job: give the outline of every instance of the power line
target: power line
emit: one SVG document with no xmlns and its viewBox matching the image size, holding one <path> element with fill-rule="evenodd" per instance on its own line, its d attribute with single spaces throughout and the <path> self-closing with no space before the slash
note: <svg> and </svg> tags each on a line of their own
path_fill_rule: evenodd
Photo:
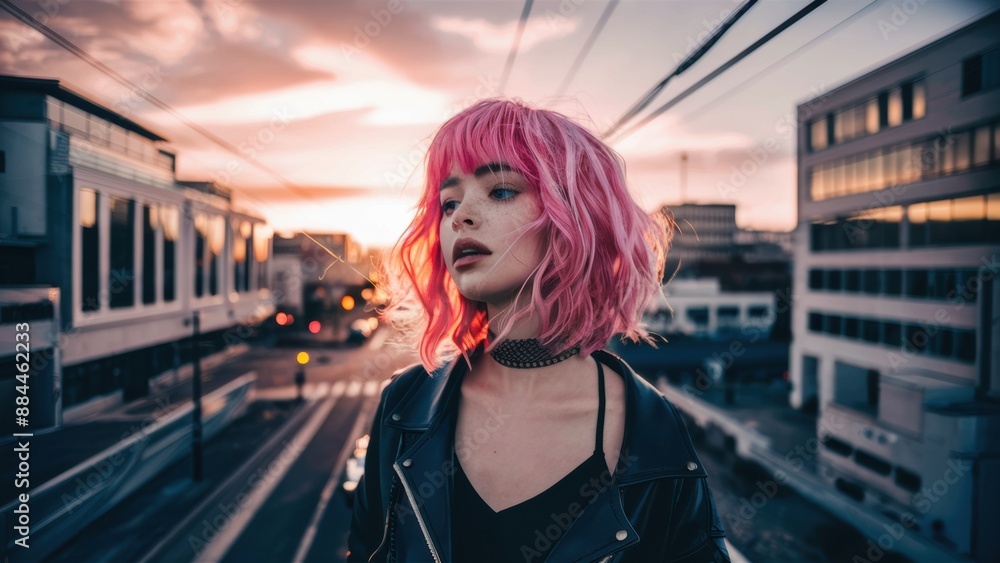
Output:
<svg viewBox="0 0 1000 563">
<path fill-rule="evenodd" d="M 296 194 L 309 199 L 313 199 L 310 194 L 275 171 L 258 162 L 247 160 L 235 146 L 189 119 L 169 105 L 91 55 L 58 33 L 19 8 L 7 0 L 0 0 L 0 6 L 24 23 L 35 29 L 71 53 L 131 90 L 155 106 L 165 111 L 195 131 L 225 150 L 262 171 Z"/>
<path fill-rule="evenodd" d="M 747 0 L 732 14 L 692 53 L 673 70 L 662 79 L 624 114 L 615 124 L 604 133 L 603 137 L 608 138 L 616 132 L 626 123 L 647 107 L 666 86 L 673 77 L 679 75 L 688 69 L 708 51 L 758 0 Z"/>
<path fill-rule="evenodd" d="M 861 15 L 875 5 L 880 0 L 873 0 L 832 27 L 776 61 L 737 85 L 729 89 L 723 94 L 691 112 L 684 114 L 684 118 L 689 119 L 713 107 L 732 96 L 741 92 L 741 87 L 760 79 L 789 59 L 800 55 L 816 45 L 825 37 Z"/>
<path fill-rule="evenodd" d="M 524 29 L 532 8 L 533 0 L 526 0 L 521 14 L 516 33 L 515 38 L 508 55 L 500 82 L 499 89 L 500 94 L 504 92 L 510 74 L 517 54 Z"/>
<path fill-rule="evenodd" d="M 741 52 L 660 107 L 624 132 L 616 139 L 619 141 L 630 135 L 711 81 L 749 55 L 789 27 L 800 20 L 826 2 L 826 0 L 815 0 L 808 5 L 780 24 Z"/>
<path fill-rule="evenodd" d="M 620 0 L 611 0 L 605 8 L 587 40 L 574 61 L 558 89 L 556 95 L 561 96 L 575 77 L 594 44 L 598 36 L 602 31 L 609 18 Z"/>
</svg>

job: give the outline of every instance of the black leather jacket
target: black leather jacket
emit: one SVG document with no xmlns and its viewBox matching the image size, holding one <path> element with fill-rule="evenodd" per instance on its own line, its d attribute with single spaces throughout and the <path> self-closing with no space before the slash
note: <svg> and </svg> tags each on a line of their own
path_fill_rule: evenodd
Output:
<svg viewBox="0 0 1000 563">
<path fill-rule="evenodd" d="M 594 353 L 594 358 L 611 367 L 625 382 L 627 407 L 622 453 L 615 473 L 606 475 L 610 484 L 595 491 L 592 501 L 580 512 L 576 521 L 558 535 L 546 562 L 682 563 L 731 562 L 724 541 L 725 533 L 703 470 L 684 423 L 671 403 L 618 356 L 603 350 Z M 395 373 L 383 390 L 372 426 L 364 474 L 355 492 L 355 504 L 349 540 L 348 562 L 451 562 L 450 498 L 453 490 L 454 444 L 450 439 L 451 417 L 457 415 L 458 387 L 467 365 L 461 357 L 428 376 L 420 363 Z"/>
</svg>

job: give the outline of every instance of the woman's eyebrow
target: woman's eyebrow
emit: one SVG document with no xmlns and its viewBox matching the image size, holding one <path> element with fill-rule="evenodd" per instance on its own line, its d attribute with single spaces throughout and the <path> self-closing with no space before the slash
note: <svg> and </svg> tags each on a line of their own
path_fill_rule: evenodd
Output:
<svg viewBox="0 0 1000 563">
<path fill-rule="evenodd" d="M 488 174 L 494 174 L 502 172 L 519 172 L 507 164 L 493 162 L 483 165 L 475 169 L 474 176 L 478 178 Z M 453 176 L 446 179 L 440 184 L 439 191 L 459 185 L 459 179 Z"/>
</svg>

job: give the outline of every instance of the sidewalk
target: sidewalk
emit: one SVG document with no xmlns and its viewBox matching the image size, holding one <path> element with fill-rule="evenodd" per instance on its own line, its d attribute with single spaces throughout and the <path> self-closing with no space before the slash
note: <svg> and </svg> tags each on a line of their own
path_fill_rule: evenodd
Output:
<svg viewBox="0 0 1000 563">
<path fill-rule="evenodd" d="M 877 541 L 893 523 L 887 516 L 872 511 L 829 487 L 820 477 L 816 463 L 816 453 L 819 443 L 816 433 L 817 417 L 793 408 L 787 402 L 787 384 L 781 381 L 770 384 L 745 384 L 736 386 L 732 404 L 727 404 L 721 385 L 712 386 L 703 391 L 691 386 L 679 387 L 670 384 L 662 376 L 655 384 L 665 397 L 689 418 L 692 433 L 701 431 L 709 444 L 732 452 L 742 460 L 757 464 L 768 474 L 778 478 L 808 500 L 824 508 L 872 539 Z M 915 561 L 965 561 L 917 534 L 907 534 L 896 542 L 893 550 Z"/>
<path fill-rule="evenodd" d="M 107 412 L 96 414 L 74 423 L 68 423 L 58 428 L 35 431 L 31 439 L 31 481 L 33 489 L 114 445 L 129 435 L 140 433 L 161 417 L 191 401 L 192 393 L 190 377 L 185 377 L 174 386 L 165 386 L 145 397 L 119 406 Z M 219 360 L 237 357 L 233 352 L 225 350 L 203 359 L 202 365 L 215 365 L 214 369 L 202 369 L 202 396 L 209 394 L 241 376 L 240 370 L 228 369 Z M 0 507 L 15 499 L 14 478 L 16 471 L 15 464 L 5 464 L 1 476 L 4 484 L 0 491 Z M 17 438 L 6 436 L 0 439 L 0 448 L 8 449 Z M 250 348 L 245 348 L 238 353 L 245 353 Z"/>
</svg>

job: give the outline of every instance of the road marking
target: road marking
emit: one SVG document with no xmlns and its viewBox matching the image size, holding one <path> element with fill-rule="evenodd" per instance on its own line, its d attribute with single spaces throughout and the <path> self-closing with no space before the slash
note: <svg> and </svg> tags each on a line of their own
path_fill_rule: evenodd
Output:
<svg viewBox="0 0 1000 563">
<path fill-rule="evenodd" d="M 360 393 L 362 389 L 361 381 L 350 381 L 345 394 L 348 397 L 357 397 Z"/>
<path fill-rule="evenodd" d="M 293 561 L 297 562 L 305 560 L 318 530 L 318 525 L 330 500 L 334 494 L 347 460 L 353 454 L 356 438 L 360 436 L 365 428 L 369 423 L 369 407 L 375 402 L 367 401 L 364 407 L 360 410 L 355 423 L 349 434 L 343 449 L 332 470 L 329 478 L 323 489 L 321 496 L 310 523 L 300 543 Z"/>
<path fill-rule="evenodd" d="M 364 382 L 364 395 L 367 397 L 371 397 L 375 396 L 378 392 L 379 386 L 379 382 L 369 380 L 371 381 Z"/>
<path fill-rule="evenodd" d="M 333 397 L 339 397 L 343 395 L 346 387 L 346 382 L 342 380 L 337 380 L 333 385 L 329 394 Z"/>
<path fill-rule="evenodd" d="M 295 436 L 287 448 L 289 453 L 287 461 L 281 465 L 274 475 L 269 475 L 256 487 L 250 492 L 250 496 L 236 516 L 230 522 L 196 558 L 200 561 L 221 561 L 232 545 L 277 486 L 308 445 L 328 416 L 336 400 L 327 398 Z"/>
</svg>

